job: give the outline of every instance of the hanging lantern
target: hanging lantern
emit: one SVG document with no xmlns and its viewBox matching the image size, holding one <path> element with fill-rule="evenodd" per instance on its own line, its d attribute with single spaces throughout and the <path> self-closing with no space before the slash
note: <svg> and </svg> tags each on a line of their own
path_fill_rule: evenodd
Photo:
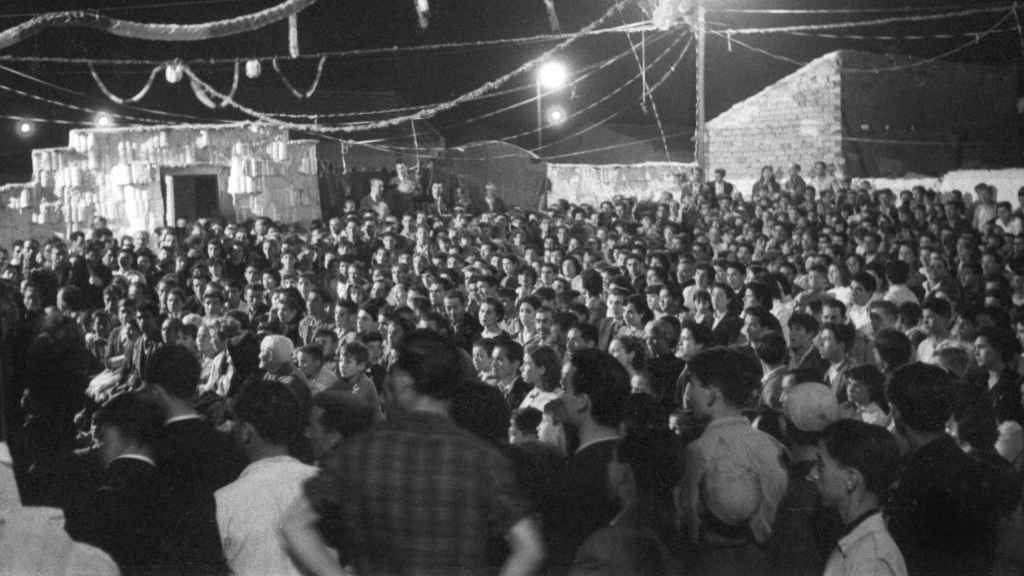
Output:
<svg viewBox="0 0 1024 576">
<path fill-rule="evenodd" d="M 262 71 L 262 67 L 260 61 L 256 59 L 251 59 L 245 62 L 245 73 L 248 79 L 255 79 L 261 76 Z"/>
<path fill-rule="evenodd" d="M 165 68 L 165 79 L 168 83 L 175 84 L 181 80 L 183 76 L 183 67 L 180 61 L 176 61 L 167 65 Z"/>
<path fill-rule="evenodd" d="M 209 134 L 207 130 L 202 130 L 196 140 L 196 147 L 199 149 L 206 149 L 209 144 Z"/>
</svg>

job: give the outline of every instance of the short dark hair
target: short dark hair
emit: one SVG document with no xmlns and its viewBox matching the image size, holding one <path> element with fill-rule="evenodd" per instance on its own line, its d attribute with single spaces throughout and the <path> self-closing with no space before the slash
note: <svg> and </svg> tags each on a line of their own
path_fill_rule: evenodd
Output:
<svg viewBox="0 0 1024 576">
<path fill-rule="evenodd" d="M 896 284 L 901 285 L 906 283 L 909 277 L 910 269 L 908 264 L 901 260 L 890 260 L 885 266 L 885 275 L 890 284 Z"/>
<path fill-rule="evenodd" d="M 166 345 L 156 349 L 150 357 L 146 367 L 143 379 L 147 384 L 159 386 L 170 395 L 180 399 L 191 400 L 195 394 L 200 377 L 201 370 L 198 360 L 188 349 L 178 345 Z"/>
<path fill-rule="evenodd" d="M 909 338 L 905 333 L 893 328 L 887 328 L 876 333 L 874 341 L 874 345 L 879 357 L 886 365 L 891 370 L 908 363 L 912 359 L 913 349 L 912 344 Z"/>
<path fill-rule="evenodd" d="M 948 318 L 952 316 L 952 307 L 949 301 L 943 298 L 942 299 L 934 296 L 926 298 L 921 307 L 922 311 L 928 310 L 941 317 Z"/>
<path fill-rule="evenodd" d="M 593 342 L 596 344 L 599 342 L 599 331 L 594 325 L 587 323 L 579 323 L 572 327 L 578 331 L 579 331 L 581 338 L 588 341 Z"/>
<path fill-rule="evenodd" d="M 407 373 L 412 377 L 416 392 L 436 399 L 445 400 L 450 399 L 458 387 L 462 376 L 461 357 L 455 345 L 436 332 L 424 329 L 417 329 L 404 334 L 397 347 L 397 357 L 392 369 L 398 369 Z"/>
<path fill-rule="evenodd" d="M 616 359 L 606 352 L 594 349 L 583 349 L 573 353 L 570 358 L 570 365 L 575 369 L 574 390 L 576 395 L 587 394 L 590 400 L 591 415 L 598 424 L 615 427 L 622 421 L 624 407 L 631 392 L 630 378 L 628 373 Z"/>
<path fill-rule="evenodd" d="M 299 352 L 309 356 L 318 363 L 324 363 L 324 352 L 322 346 L 315 344 L 309 344 L 300 348 Z"/>
<path fill-rule="evenodd" d="M 312 396 L 312 406 L 321 408 L 324 412 L 319 422 L 330 431 L 337 432 L 343 437 L 349 437 L 366 430 L 371 427 L 374 421 L 374 410 L 369 405 L 343 390 L 329 389 Z"/>
<path fill-rule="evenodd" d="M 886 395 L 890 403 L 899 413 L 903 421 L 912 429 L 923 432 L 943 432 L 952 412 L 955 390 L 955 381 L 950 373 L 936 366 L 915 362 L 896 369 L 886 382 Z"/>
<path fill-rule="evenodd" d="M 900 455 L 898 446 L 894 437 L 882 427 L 851 419 L 843 419 L 829 425 L 823 432 L 822 442 L 828 455 L 846 467 L 856 469 L 864 479 L 866 490 L 877 495 L 883 495 L 897 478 L 900 465 Z"/>
<path fill-rule="evenodd" d="M 863 286 L 868 293 L 873 293 L 877 287 L 877 283 L 874 276 L 864 271 L 862 271 L 853 275 L 850 282 L 857 282 Z"/>
<path fill-rule="evenodd" d="M 997 423 L 997 416 L 991 403 L 979 389 L 968 386 L 960 386 L 957 390 L 952 416 L 956 424 L 957 436 L 960 442 L 969 444 L 975 448 L 989 447 L 994 446 L 998 439 L 999 433 Z"/>
<path fill-rule="evenodd" d="M 753 397 L 753 391 L 758 390 L 763 371 L 759 363 L 752 356 L 737 349 L 725 347 L 715 347 L 700 351 L 688 362 L 687 369 L 707 387 L 714 387 L 720 390 L 726 402 L 733 406 L 739 407 L 747 405 Z"/>
<path fill-rule="evenodd" d="M 253 426 L 263 440 L 271 444 L 281 446 L 287 445 L 300 431 L 302 420 L 301 409 L 294 393 L 282 383 L 268 380 L 258 380 L 244 387 L 235 400 L 232 409 L 237 420 L 248 423 Z"/>
<path fill-rule="evenodd" d="M 505 338 L 496 339 L 495 349 L 503 351 L 511 362 L 521 364 L 524 358 L 524 349 L 522 345 L 512 340 Z"/>
<path fill-rule="evenodd" d="M 517 428 L 526 435 L 537 435 L 539 426 L 543 417 L 543 413 L 539 410 L 533 407 L 525 407 L 514 411 L 512 414 L 512 420 Z"/>
<path fill-rule="evenodd" d="M 905 301 L 899 305 L 899 316 L 900 320 L 904 326 L 915 326 L 921 321 L 922 315 L 922 308 L 918 303 L 911 301 Z"/>
<path fill-rule="evenodd" d="M 852 325 L 848 323 L 827 323 L 822 327 L 822 331 L 827 330 L 831 331 L 835 336 L 837 341 L 844 346 L 845 350 L 848 354 L 852 351 L 856 337 L 856 333 Z"/>
<path fill-rule="evenodd" d="M 369 350 L 362 342 L 354 341 L 345 345 L 340 356 L 343 358 L 349 357 L 357 364 L 367 364 L 369 361 Z"/>
<path fill-rule="evenodd" d="M 766 364 L 771 365 L 776 365 L 781 363 L 785 360 L 788 350 L 788 346 L 786 341 L 782 334 L 776 331 L 772 330 L 761 335 L 753 344 L 755 353 L 760 360 Z"/>
<path fill-rule="evenodd" d="M 713 340 L 713 332 L 707 325 L 696 322 L 692 320 L 688 320 L 687 322 L 683 323 L 680 329 L 680 335 L 684 329 L 690 331 L 693 338 L 696 343 L 702 346 L 708 346 L 712 344 Z"/>
<path fill-rule="evenodd" d="M 115 396 L 102 405 L 93 415 L 93 423 L 97 428 L 109 426 L 118 428 L 122 435 L 143 445 L 152 446 L 157 442 L 162 432 L 164 417 L 159 405 L 143 394 L 138 392 L 127 392 Z"/>
<path fill-rule="evenodd" d="M 820 329 L 820 322 L 813 316 L 803 312 L 794 312 L 790 317 L 787 324 L 791 330 L 794 326 L 798 326 L 810 334 L 816 334 Z"/>
</svg>

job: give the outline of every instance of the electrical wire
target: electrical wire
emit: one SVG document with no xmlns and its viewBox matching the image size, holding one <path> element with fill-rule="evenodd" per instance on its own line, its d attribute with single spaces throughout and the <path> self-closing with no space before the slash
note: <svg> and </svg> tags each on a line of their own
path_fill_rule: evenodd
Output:
<svg viewBox="0 0 1024 576">
<path fill-rule="evenodd" d="M 49 105 L 76 111 L 92 114 L 100 114 L 99 110 L 75 105 L 35 95 L 0 83 L 0 91 L 11 93 L 26 98 L 41 102 Z M 158 122 L 152 119 L 140 117 L 124 115 L 111 112 L 105 112 L 106 114 L 119 119 L 149 124 Z"/>
<path fill-rule="evenodd" d="M 554 160 L 568 158 L 599 152 L 628 147 L 660 139 L 659 135 L 650 138 L 612 145 L 595 148 L 573 151 L 573 152 L 545 157 L 544 159 L 549 161 Z M 687 132 L 680 131 L 668 135 L 669 138 L 686 135 Z"/>
<path fill-rule="evenodd" d="M 646 76 L 644 76 L 642 82 L 641 106 L 646 109 L 645 102 L 649 99 L 659 132 L 662 138 L 662 142 L 667 162 L 671 160 L 669 148 L 656 102 L 647 84 Z M 627 34 L 625 35 L 631 51 L 638 66 L 642 73 L 646 74 L 645 58 L 646 60 L 646 44 L 642 40 L 641 44 L 644 48 L 642 58 L 633 42 L 631 35 Z"/>
<path fill-rule="evenodd" d="M 0 64 L 0 69 L 9 73 L 50 88 L 69 94 L 89 99 L 94 98 L 91 95 L 46 81 L 25 72 Z M 141 112 L 181 120 L 218 122 L 215 120 L 210 120 L 195 116 L 184 114 L 173 113 L 134 105 L 123 105 L 124 108 L 135 110 Z"/>
<path fill-rule="evenodd" d="M 882 67 L 852 68 L 843 68 L 847 72 L 855 72 L 874 73 L 902 71 L 928 65 L 957 54 L 978 44 L 986 37 L 1000 30 L 1004 24 L 1015 12 L 1010 10 L 1002 18 L 989 28 L 973 36 L 970 40 L 936 56 L 923 59 L 916 59 L 908 63 Z M 749 50 L 796 66 L 805 66 L 809 62 L 795 59 L 760 48 L 731 37 L 730 33 L 719 30 L 709 30 L 710 33 L 722 38 L 728 42 L 736 44 Z"/>
<path fill-rule="evenodd" d="M 708 13 L 755 14 L 760 15 L 819 15 L 852 14 L 901 13 L 928 12 L 946 10 L 959 10 L 968 8 L 968 5 L 960 4 L 958 5 L 944 5 L 920 7 L 907 6 L 901 7 L 869 8 L 806 9 L 752 9 L 730 8 L 707 8 Z M 1009 6 L 1004 4 L 1002 6 Z"/>
<path fill-rule="evenodd" d="M 1013 5 L 1003 5 L 998 7 L 990 7 L 976 8 L 938 14 L 932 14 L 913 16 L 902 16 L 869 20 L 840 22 L 774 27 L 742 28 L 725 29 L 719 31 L 733 35 L 760 35 L 793 32 L 820 31 L 862 27 L 880 26 L 894 24 L 900 24 L 941 20 L 1008 11 L 1013 9 Z"/>
</svg>

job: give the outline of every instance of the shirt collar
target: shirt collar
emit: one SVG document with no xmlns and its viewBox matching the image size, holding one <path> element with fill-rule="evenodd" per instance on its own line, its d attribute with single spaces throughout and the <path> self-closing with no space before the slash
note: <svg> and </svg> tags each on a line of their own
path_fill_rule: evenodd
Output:
<svg viewBox="0 0 1024 576">
<path fill-rule="evenodd" d="M 710 422 L 705 429 L 706 431 L 714 428 L 738 425 L 741 424 L 748 427 L 752 427 L 750 421 L 744 415 L 737 415 L 735 416 L 730 416 L 716 419 Z"/>
<path fill-rule="evenodd" d="M 141 461 L 150 465 L 156 467 L 155 461 L 151 458 L 145 455 L 141 454 L 123 454 L 114 458 L 112 462 L 117 460 L 126 459 Z"/>
<path fill-rule="evenodd" d="M 870 533 L 886 529 L 880 510 L 873 509 L 856 519 L 847 526 L 847 533 L 838 541 L 837 546 L 845 557 L 855 544 L 855 543 Z"/>
<path fill-rule="evenodd" d="M 575 454 L 579 454 L 581 452 L 586 448 L 603 442 L 614 441 L 618 441 L 620 437 L 616 436 L 611 437 L 599 439 L 590 441 L 581 445 L 576 449 Z"/>
<path fill-rule="evenodd" d="M 193 420 L 201 420 L 202 416 L 198 414 L 188 414 L 186 415 L 181 415 L 170 418 L 165 421 L 165 426 L 174 423 L 182 421 Z"/>
</svg>

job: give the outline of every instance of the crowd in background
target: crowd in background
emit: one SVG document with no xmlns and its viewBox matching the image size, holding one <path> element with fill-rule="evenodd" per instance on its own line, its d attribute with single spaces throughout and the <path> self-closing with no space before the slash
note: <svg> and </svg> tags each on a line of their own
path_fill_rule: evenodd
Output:
<svg viewBox="0 0 1024 576">
<path fill-rule="evenodd" d="M 543 211 L 506 206 L 493 184 L 478 198 L 375 178 L 365 197 L 344 199 L 345 216 L 307 223 L 200 221 L 117 237 L 102 219 L 65 239 L 20 241 L 0 250 L 0 395 L 3 427 L 24 504 L 61 507 L 70 537 L 104 550 L 125 574 L 530 574 L 1018 574 L 1022 571 L 1021 465 L 1024 460 L 1024 228 L 1024 187 L 1017 205 L 996 201 L 997 190 L 982 183 L 969 193 L 878 189 L 833 176 L 820 162 L 805 176 L 796 164 L 781 176 L 770 166 L 747 194 L 735 189 L 720 169 L 708 180 L 699 169 L 649 203 L 618 197 L 594 206 L 556 202 Z"/>
</svg>

